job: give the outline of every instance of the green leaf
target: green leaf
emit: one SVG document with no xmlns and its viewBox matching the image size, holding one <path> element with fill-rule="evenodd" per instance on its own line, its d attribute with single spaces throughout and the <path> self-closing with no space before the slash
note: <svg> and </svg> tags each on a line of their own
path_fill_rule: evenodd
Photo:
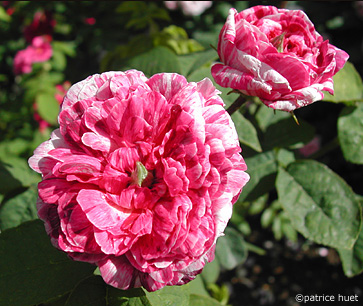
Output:
<svg viewBox="0 0 363 306">
<path fill-rule="evenodd" d="M 234 112 L 231 117 L 235 125 L 238 134 L 239 140 L 241 143 L 246 145 L 258 152 L 261 152 L 262 150 L 257 134 L 257 132 L 255 128 L 251 122 L 247 119 L 239 112 Z"/>
<path fill-rule="evenodd" d="M 36 96 L 37 109 L 39 113 L 39 114 L 43 119 L 52 124 L 56 124 L 59 111 L 59 104 L 54 95 L 46 94 L 47 93 L 42 93 Z"/>
<path fill-rule="evenodd" d="M 297 125 L 293 118 L 287 118 L 279 121 L 267 127 L 262 144 L 264 150 L 269 150 L 276 147 L 279 148 L 299 148 L 310 141 L 315 135 L 315 130 L 313 126 L 304 121 L 299 119 L 300 125 Z"/>
<path fill-rule="evenodd" d="M 218 301 L 210 297 L 204 296 L 203 295 L 191 294 L 190 297 L 190 301 L 189 299 L 190 306 L 223 306 Z"/>
<path fill-rule="evenodd" d="M 245 260 L 247 256 L 247 252 L 244 241 L 241 234 L 237 231 L 232 228 L 228 227 L 225 230 L 225 236 L 219 237 L 217 241 L 215 254 L 222 267 L 228 270 L 230 270 L 234 268 Z"/>
<path fill-rule="evenodd" d="M 3 203 L 0 209 L 0 227 L 1 231 L 10 228 L 15 227 L 26 221 L 37 219 L 37 207 L 36 209 L 37 196 L 38 196 L 36 187 L 32 186 L 25 191 L 11 198 Z"/>
<path fill-rule="evenodd" d="M 229 292 L 228 288 L 226 284 L 222 284 L 221 286 L 216 285 L 218 284 L 211 283 L 207 285 L 208 289 L 211 293 L 211 296 L 218 301 L 223 305 L 227 305 L 229 298 Z"/>
<path fill-rule="evenodd" d="M 119 13 L 130 13 L 139 11 L 141 9 L 147 9 L 147 4 L 144 2 L 140 2 L 140 3 L 133 1 L 124 1 L 117 7 L 116 12 Z"/>
<path fill-rule="evenodd" d="M 206 263 L 206 264 L 201 274 L 202 279 L 207 283 L 215 283 L 217 280 L 220 274 L 220 264 L 217 258 L 215 258 L 212 262 Z"/>
<path fill-rule="evenodd" d="M 78 305 L 87 306 L 106 306 L 106 285 L 101 276 L 92 276 L 87 278 L 81 282 L 73 289 L 66 302 L 64 306 L 80 306 Z"/>
<path fill-rule="evenodd" d="M 53 50 L 58 50 L 65 54 L 66 55 L 73 57 L 76 55 L 76 46 L 74 42 L 52 41 Z"/>
<path fill-rule="evenodd" d="M 56 90 L 54 86 L 57 84 L 62 83 L 64 79 L 64 77 L 63 73 L 59 72 L 43 72 L 38 75 L 27 80 L 24 84 L 27 90 L 44 91 L 48 91 L 53 90 L 54 93 Z"/>
<path fill-rule="evenodd" d="M 177 55 L 166 47 L 158 46 L 149 51 L 128 59 L 124 60 L 120 67 L 118 69 L 123 71 L 129 69 L 136 69 L 144 72 L 145 75 L 149 77 L 157 73 L 167 72 L 171 72 L 180 73 L 181 69 L 178 59 Z"/>
<path fill-rule="evenodd" d="M 276 184 L 278 195 L 278 199 L 290 220 L 293 227 L 305 237 L 318 243 L 336 248 L 342 248 L 347 249 L 352 248 L 358 236 L 361 226 L 361 209 L 358 201 L 350 187 L 336 174 L 323 164 L 310 160 L 296 162 L 289 165 L 286 171 L 280 167 L 278 174 Z"/>
<path fill-rule="evenodd" d="M 184 285 L 182 286 L 167 286 L 159 290 L 153 292 L 149 292 L 141 288 L 138 288 L 126 290 L 121 290 L 108 286 L 107 295 L 107 306 L 189 306 L 189 285 Z"/>
<path fill-rule="evenodd" d="M 204 46 L 206 47 L 204 48 L 208 48 L 212 45 L 216 48 L 218 44 L 218 36 L 224 24 L 222 23 L 217 23 L 210 26 L 209 26 L 207 31 L 203 30 L 200 30 L 200 28 L 196 28 L 193 32 L 193 38 L 195 39 Z"/>
<path fill-rule="evenodd" d="M 6 22 L 10 22 L 11 21 L 11 17 L 7 14 L 5 9 L 3 9 L 5 8 L 1 6 L 0 9 L 0 21 Z"/>
<path fill-rule="evenodd" d="M 182 286 L 167 286 L 159 290 L 153 292 L 149 292 L 145 291 L 146 295 L 152 306 L 189 306 L 189 285 L 184 285 Z"/>
<path fill-rule="evenodd" d="M 213 49 L 209 49 L 205 51 L 191 53 L 186 55 L 179 56 L 179 60 L 181 64 L 181 72 L 184 76 L 188 76 L 192 73 L 205 65 L 214 61 L 218 58 L 218 56 L 217 52 Z M 205 67 L 209 70 L 211 68 L 207 67 Z"/>
<path fill-rule="evenodd" d="M 347 107 L 343 109 L 339 116 L 337 125 L 338 129 L 338 137 L 344 157 L 348 161 L 352 163 L 359 164 L 363 164 L 363 104 L 360 103 L 357 107 Z"/>
<path fill-rule="evenodd" d="M 200 275 L 201 274 L 197 275 L 195 279 L 188 283 L 189 287 L 189 290 L 190 294 L 197 294 L 205 296 L 210 297 L 210 296 L 205 286 L 205 283 L 202 276 Z M 214 259 L 213 263 L 215 261 Z M 204 268 L 203 271 L 204 273 Z M 190 306 L 192 306 L 191 304 Z"/>
<path fill-rule="evenodd" d="M 16 228 L 9 229 L 0 234 L 0 301 L 0 305 L 11 305 L 13 306 L 32 305 L 41 303 L 70 291 L 75 287 L 77 283 L 88 276 L 92 275 L 95 268 L 92 264 L 76 262 L 69 259 L 66 254 L 57 250 L 51 245 L 50 240 L 45 231 L 44 224 L 41 220 L 34 220 L 22 224 Z"/>
<path fill-rule="evenodd" d="M 42 303 L 41 306 L 65 306 L 66 303 L 69 296 L 69 293 L 65 293 L 64 295 L 61 295 L 51 299 L 46 302 Z"/>
<path fill-rule="evenodd" d="M 178 55 L 191 53 L 204 50 L 204 47 L 200 45 L 197 41 L 188 38 L 187 32 L 183 28 L 173 25 L 169 25 L 171 26 L 166 27 L 160 32 L 156 33 L 153 38 L 153 42 L 154 46 L 163 46 L 168 47 L 172 50 Z"/>
<path fill-rule="evenodd" d="M 278 165 L 285 168 L 291 163 L 295 161 L 295 156 L 293 152 L 285 149 L 280 148 L 276 150 L 275 151 L 276 160 L 278 164 Z"/>
<path fill-rule="evenodd" d="M 273 151 L 269 151 L 267 152 L 261 153 L 249 158 L 246 158 L 245 160 L 247 167 L 247 172 L 250 176 L 249 182 L 245 185 L 241 194 L 239 198 L 239 202 L 245 200 L 250 201 L 258 198 L 268 192 L 274 188 L 275 179 L 277 170 L 277 166 L 275 158 Z"/>
<path fill-rule="evenodd" d="M 29 148 L 29 141 L 26 140 L 21 138 L 16 138 L 11 140 L 3 141 L 0 144 L 0 159 L 5 160 L 10 156 L 14 156 L 14 155 L 18 156 Z"/>
<path fill-rule="evenodd" d="M 233 94 L 228 95 L 228 94 L 231 90 L 228 88 L 224 88 L 215 83 L 214 79 L 211 74 L 211 70 L 210 67 L 202 67 L 194 71 L 187 77 L 189 83 L 190 82 L 198 82 L 202 80 L 206 77 L 210 79 L 216 88 L 220 91 L 221 91 L 221 95 L 220 95 L 227 107 L 233 103 L 239 95 Z"/>
<path fill-rule="evenodd" d="M 157 5 L 152 2 L 138 1 L 139 2 L 131 1 L 125 1 L 120 4 L 116 10 L 116 12 L 125 14 L 126 20 L 128 20 L 127 25 L 126 23 L 126 28 L 134 27 L 136 29 L 141 29 L 146 27 L 155 23 L 154 19 L 158 19 L 170 21 L 169 13 L 163 8 L 158 7 Z"/>
<path fill-rule="evenodd" d="M 122 67 L 124 67 L 127 60 L 131 58 L 135 57 L 151 50 L 154 46 L 150 35 L 143 34 L 139 34 L 132 37 L 127 44 L 120 45 L 111 51 L 106 53 L 102 60 L 100 65 L 100 69 L 102 72 L 114 70 L 123 70 Z"/>
<path fill-rule="evenodd" d="M 11 191 L 19 188 L 23 185 L 21 181 L 20 177 L 17 172 L 21 172 L 22 171 L 18 169 L 7 163 L 3 163 L 0 159 L 0 194 L 5 194 Z"/>
<path fill-rule="evenodd" d="M 295 242 L 297 241 L 297 231 L 292 227 L 290 219 L 287 217 L 285 212 L 283 211 L 279 213 L 282 222 L 281 226 L 282 232 L 282 234 L 290 240 L 290 241 Z"/>
<path fill-rule="evenodd" d="M 344 272 L 348 277 L 352 277 L 359 274 L 363 272 L 363 228 L 362 228 L 358 237 L 352 249 L 350 250 L 342 249 L 338 249 L 339 254 L 342 262 Z"/>
<path fill-rule="evenodd" d="M 56 91 L 55 84 L 54 84 L 50 82 L 46 82 L 42 84 L 44 85 L 36 85 L 35 87 L 27 88 L 24 94 L 24 102 L 29 103 L 27 104 L 31 105 L 33 104 L 36 97 L 38 95 L 41 93 L 49 95 L 55 95 L 56 93 Z M 39 82 L 42 82 L 43 80 L 39 78 Z"/>
<path fill-rule="evenodd" d="M 288 112 L 282 111 L 277 111 L 271 108 L 261 104 L 256 114 L 256 120 L 260 128 L 264 133 L 269 125 L 276 123 L 281 120 L 284 119 L 290 118 L 291 116 Z"/>
<path fill-rule="evenodd" d="M 274 237 L 276 240 L 280 240 L 282 237 L 282 223 L 281 219 L 278 214 L 272 221 L 272 229 L 274 236 Z"/>
<path fill-rule="evenodd" d="M 363 83 L 361 78 L 359 74 L 352 63 L 346 62 L 345 66 L 333 77 L 334 85 L 334 95 L 330 95 L 329 93 L 324 93 L 324 97 L 323 101 L 326 101 L 338 103 L 341 102 L 345 103 L 350 104 L 355 101 L 361 101 L 363 98 Z"/>
<path fill-rule="evenodd" d="M 40 176 L 30 169 L 27 163 L 24 159 L 16 157 L 8 157 L 5 162 L 0 159 L 0 194 L 5 194 L 9 192 L 13 191 L 21 187 L 28 187 L 32 184 L 40 182 Z"/>
<path fill-rule="evenodd" d="M 249 202 L 244 202 L 239 199 L 233 206 L 233 212 L 230 221 L 243 235 L 247 236 L 251 233 L 251 229 L 248 223 L 245 218 L 246 218 L 247 206 L 248 208 Z"/>
<path fill-rule="evenodd" d="M 141 288 L 137 288 L 126 290 L 122 290 L 109 286 L 107 288 L 107 296 L 106 298 L 107 302 L 107 306 L 155 306 L 151 304 L 146 296 L 145 290 Z"/>
<path fill-rule="evenodd" d="M 67 62 L 67 61 L 66 57 L 64 53 L 58 50 L 53 50 L 52 58 L 51 58 L 50 62 L 54 70 L 62 71 L 66 68 Z"/>
<path fill-rule="evenodd" d="M 268 209 L 267 207 L 261 215 L 261 225 L 264 229 L 265 228 L 269 227 L 272 223 L 276 216 L 276 210 L 275 210 L 270 207 Z"/>
<path fill-rule="evenodd" d="M 248 214 L 251 215 L 256 215 L 261 213 L 264 209 L 268 201 L 268 193 L 266 193 L 250 203 L 250 205 L 248 209 Z"/>
</svg>

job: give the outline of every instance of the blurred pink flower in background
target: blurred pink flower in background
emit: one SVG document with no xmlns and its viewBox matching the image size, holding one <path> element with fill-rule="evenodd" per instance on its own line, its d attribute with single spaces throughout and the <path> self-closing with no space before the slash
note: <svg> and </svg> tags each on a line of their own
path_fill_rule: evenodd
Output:
<svg viewBox="0 0 363 306">
<path fill-rule="evenodd" d="M 315 136 L 312 140 L 303 147 L 299 149 L 299 152 L 305 157 L 306 157 L 310 156 L 318 151 L 321 147 L 321 137 L 319 136 Z"/>
<path fill-rule="evenodd" d="M 212 66 L 212 74 L 216 82 L 223 87 L 235 89 L 246 95 L 259 97 L 264 104 L 274 109 L 286 111 L 291 111 L 322 99 L 324 95 L 322 91 L 327 91 L 333 95 L 333 76 L 342 68 L 349 57 L 347 53 L 330 44 L 315 30 L 314 26 L 303 11 L 297 10 L 278 9 L 272 6 L 257 6 L 245 10 L 239 13 L 234 9 L 230 9 L 228 18 L 219 35 L 218 52 L 221 62 Z"/>
<path fill-rule="evenodd" d="M 46 61 L 50 59 L 52 55 L 52 48 L 50 42 L 52 37 L 46 36 L 38 36 L 33 38 L 31 45 L 26 48 L 26 49 L 18 51 L 14 59 L 14 74 L 21 74 L 30 73 L 32 70 L 32 63 L 42 62 Z"/>
<path fill-rule="evenodd" d="M 175 10 L 178 8 L 180 8 L 185 16 L 196 16 L 201 15 L 204 11 L 212 6 L 213 1 L 164 1 L 165 6 L 169 9 L 171 10 Z"/>
<path fill-rule="evenodd" d="M 56 86 L 56 90 L 55 97 L 59 104 L 60 106 L 63 101 L 64 97 L 68 90 L 71 86 L 71 83 L 68 81 L 66 81 L 62 84 L 57 84 Z"/>
<path fill-rule="evenodd" d="M 56 23 L 51 12 L 47 11 L 39 11 L 34 14 L 34 17 L 32 23 L 24 28 L 24 36 L 27 42 L 31 43 L 35 37 L 45 35 L 52 36 L 54 27 Z"/>
<path fill-rule="evenodd" d="M 102 277 L 110 285 L 123 289 L 143 286 L 151 292 L 167 285 L 182 285 L 195 278 L 201 271 L 206 263 L 213 260 L 216 241 L 223 233 L 232 213 L 232 206 L 249 178 L 233 122 L 224 108 L 224 104 L 212 82 L 207 78 L 197 83 L 189 82 L 181 75 L 169 73 L 157 74 L 148 79 L 142 72 L 131 70 L 124 72 L 109 72 L 91 76 L 71 87 L 64 98 L 58 119 L 61 127 L 53 132 L 50 139 L 39 146 L 29 160 L 30 167 L 43 175 L 39 184 L 38 215 L 45 223 L 46 230 L 54 246 L 66 252 L 73 259 L 93 263 L 99 266 Z"/>
</svg>

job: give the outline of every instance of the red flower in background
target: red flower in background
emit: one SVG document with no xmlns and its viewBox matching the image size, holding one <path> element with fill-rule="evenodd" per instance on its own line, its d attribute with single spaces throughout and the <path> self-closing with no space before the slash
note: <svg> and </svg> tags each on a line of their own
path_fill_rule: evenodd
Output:
<svg viewBox="0 0 363 306">
<path fill-rule="evenodd" d="M 32 23 L 24 28 L 24 36 L 26 40 L 29 44 L 33 39 L 38 36 L 47 35 L 52 36 L 54 27 L 56 23 L 56 22 L 53 18 L 52 13 L 48 11 L 42 12 L 44 11 L 40 11 L 35 13 Z"/>
<path fill-rule="evenodd" d="M 94 25 L 96 23 L 96 19 L 93 17 L 88 17 L 90 18 L 86 18 L 85 17 L 84 22 L 89 25 Z"/>
<path fill-rule="evenodd" d="M 6 14 L 10 16 L 15 12 L 15 8 L 10 6 L 11 4 L 11 2 L 9 1 L 2 1 L 2 5 L 6 10 Z"/>
</svg>

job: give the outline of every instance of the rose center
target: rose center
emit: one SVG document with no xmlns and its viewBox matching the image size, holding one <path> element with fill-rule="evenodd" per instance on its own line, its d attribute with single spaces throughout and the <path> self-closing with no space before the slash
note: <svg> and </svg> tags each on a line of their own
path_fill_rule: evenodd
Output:
<svg viewBox="0 0 363 306">
<path fill-rule="evenodd" d="M 271 39 L 271 42 L 276 48 L 279 53 L 282 53 L 284 48 L 284 38 L 286 33 L 283 33 L 279 35 L 274 37 L 275 38 Z"/>
<path fill-rule="evenodd" d="M 140 187 L 148 187 L 152 185 L 153 180 L 154 176 L 153 176 L 152 172 L 148 171 L 144 165 L 139 161 L 137 161 L 135 170 L 132 172 L 131 176 L 132 184 L 138 185 Z"/>
</svg>

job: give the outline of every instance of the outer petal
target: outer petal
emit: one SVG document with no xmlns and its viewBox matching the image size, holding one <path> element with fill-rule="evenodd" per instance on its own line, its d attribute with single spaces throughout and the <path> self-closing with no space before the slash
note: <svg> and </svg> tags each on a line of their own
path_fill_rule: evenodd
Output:
<svg viewBox="0 0 363 306">
<path fill-rule="evenodd" d="M 109 257 L 106 259 L 99 262 L 98 263 L 100 270 L 102 276 L 106 283 L 123 290 L 126 290 L 133 287 L 136 281 L 137 273 L 124 256 L 117 257 Z"/>
<path fill-rule="evenodd" d="M 289 112 L 301 107 L 308 105 L 316 101 L 322 100 L 324 98 L 324 94 L 321 90 L 325 89 L 324 85 L 318 84 L 314 84 L 314 85 L 295 91 L 289 95 L 282 97 L 287 100 L 278 100 L 276 101 L 262 100 L 263 103 L 272 108 L 278 110 L 288 111 Z"/>
<path fill-rule="evenodd" d="M 160 73 L 162 74 L 157 74 L 151 77 L 146 83 L 150 87 L 152 91 L 160 92 L 166 99 L 168 101 L 170 101 L 173 96 L 183 87 L 187 84 L 187 82 L 184 76 L 176 74 L 170 73 Z"/>
<path fill-rule="evenodd" d="M 271 99 L 278 98 L 283 93 L 287 93 L 291 91 L 291 88 L 287 79 L 283 77 L 280 73 L 273 69 L 269 66 L 246 54 L 244 55 L 240 52 L 237 53 L 241 55 L 240 60 L 240 64 L 241 69 L 237 69 L 217 63 L 212 66 L 212 75 L 217 83 L 223 87 L 232 88 L 241 91 L 247 95 L 273 98 Z M 246 64 L 246 66 L 242 66 L 242 62 Z"/>
<path fill-rule="evenodd" d="M 71 106 L 76 102 L 80 100 L 87 99 L 95 96 L 102 85 L 111 77 L 124 74 L 121 72 L 116 72 L 112 71 L 104 73 L 100 74 L 96 74 L 88 77 L 86 79 L 75 84 L 70 87 L 65 97 L 61 106 L 61 110 L 66 109 Z"/>
<path fill-rule="evenodd" d="M 44 175 L 45 173 L 41 171 L 40 167 L 39 166 L 40 161 L 45 157 L 49 156 L 49 151 L 59 147 L 64 147 L 68 148 L 69 147 L 65 142 L 63 138 L 60 133 L 60 129 L 57 129 L 53 131 L 51 135 L 50 140 L 44 142 L 39 146 L 38 146 L 34 152 L 34 155 L 29 158 L 28 162 L 30 167 L 35 171 Z"/>
</svg>

